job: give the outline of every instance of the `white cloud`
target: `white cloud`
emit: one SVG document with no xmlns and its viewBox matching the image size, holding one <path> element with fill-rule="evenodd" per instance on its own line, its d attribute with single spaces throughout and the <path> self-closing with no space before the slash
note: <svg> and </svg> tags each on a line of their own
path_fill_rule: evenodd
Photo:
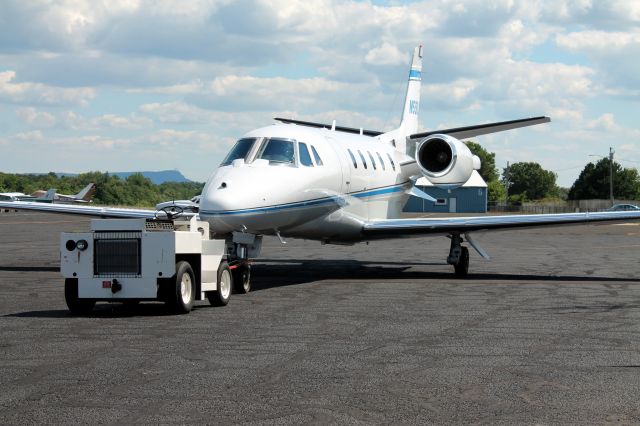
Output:
<svg viewBox="0 0 640 426">
<path fill-rule="evenodd" d="M 60 120 L 70 129 L 78 131 L 96 131 L 114 129 L 137 130 L 151 128 L 154 122 L 148 117 L 142 117 L 132 113 L 128 116 L 123 116 L 115 114 L 106 114 L 94 117 L 86 117 L 76 114 L 73 110 L 60 113 Z"/>
<path fill-rule="evenodd" d="M 385 42 L 380 46 L 369 50 L 365 56 L 365 62 L 369 64 L 378 65 L 405 64 L 407 61 L 408 56 L 406 52 L 404 53 L 399 50 L 396 46 L 386 42 Z"/>
<path fill-rule="evenodd" d="M 450 83 L 432 84 L 425 84 L 422 91 L 424 97 L 426 97 L 425 101 L 429 103 L 429 107 L 448 107 L 452 106 L 469 107 L 473 104 L 472 95 L 477 86 L 478 82 L 471 79 L 458 79 Z"/>
<path fill-rule="evenodd" d="M 623 97 L 638 97 L 638 88 L 640 84 L 640 74 L 638 70 L 640 66 L 640 30 L 636 29 L 628 32 L 614 31 L 610 32 L 598 30 L 588 30 L 556 35 L 555 39 L 558 46 L 564 49 L 585 55 L 593 62 L 594 66 L 603 77 L 603 83 L 609 86 L 605 89 L 609 95 L 615 95 Z"/>
<path fill-rule="evenodd" d="M 86 105 L 89 100 L 95 97 L 95 90 L 87 87 L 81 88 L 65 88 L 48 86 L 40 83 L 26 82 L 15 82 L 16 74 L 14 71 L 5 71 L 0 73 L 0 102 L 25 104 L 46 105 L 67 105 L 71 104 Z"/>
<path fill-rule="evenodd" d="M 622 141 L 635 141 L 640 140 L 640 129 L 624 127 L 617 122 L 614 113 L 605 113 L 593 119 L 583 119 L 573 123 L 570 129 L 559 132 L 556 136 L 560 139 L 567 139 L 580 142 L 589 141 L 598 143 L 598 150 L 602 150 L 602 146 L 616 146 Z"/>
<path fill-rule="evenodd" d="M 20 105 L 12 122 L 10 113 L 0 117 L 0 139 L 13 150 L 19 145 L 16 134 L 26 137 L 32 130 L 49 129 L 38 143 L 52 162 L 59 157 L 45 147 L 63 144 L 68 154 L 59 160 L 67 165 L 70 157 L 85 158 L 85 164 L 122 164 L 123 158 L 131 164 L 159 164 L 178 167 L 179 146 L 193 146 L 208 152 L 211 158 L 191 160 L 191 168 L 204 176 L 236 137 L 255 127 L 266 125 L 277 115 L 376 129 L 386 129 L 398 123 L 410 52 L 417 43 L 424 42 L 423 119 L 430 129 L 439 122 L 454 126 L 541 114 L 552 115 L 553 125 L 485 137 L 482 141 L 497 150 L 500 158 L 512 155 L 551 163 L 559 156 L 592 149 L 596 141 L 615 144 L 614 135 L 630 142 L 636 135 L 630 115 L 640 94 L 640 31 L 640 2 L 623 0 L 560 0 L 549 2 L 519 0 L 430 0 L 385 4 L 344 0 L 202 0 L 186 2 L 179 0 L 124 0 L 101 2 L 86 0 L 4 1 L 0 21 L 0 104 Z M 101 158 L 92 159 L 93 149 L 101 149 Z M 535 138 L 545 131 L 544 145 Z M 590 146 L 581 145 L 581 140 L 594 141 Z"/>
<path fill-rule="evenodd" d="M 23 132 L 19 133 L 14 136 L 14 139 L 20 141 L 39 141 L 43 140 L 43 135 L 41 131 L 39 130 L 32 130 L 34 131 Z"/>
<path fill-rule="evenodd" d="M 591 50 L 604 51 L 619 50 L 627 48 L 631 46 L 636 46 L 640 45 L 640 32 L 631 33 L 625 32 L 589 31 L 581 31 L 564 34 L 558 34 L 556 38 L 557 44 L 562 47 L 574 50 Z"/>
<path fill-rule="evenodd" d="M 26 107 L 24 108 L 20 108 L 16 110 L 17 117 L 25 123 L 32 127 L 43 128 L 47 128 L 51 127 L 55 125 L 57 120 L 51 113 L 44 111 L 39 111 L 32 107 Z"/>
</svg>

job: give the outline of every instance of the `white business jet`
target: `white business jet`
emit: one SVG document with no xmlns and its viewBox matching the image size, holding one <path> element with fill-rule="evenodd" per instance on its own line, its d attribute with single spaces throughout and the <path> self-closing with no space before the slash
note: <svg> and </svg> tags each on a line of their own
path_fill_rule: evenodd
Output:
<svg viewBox="0 0 640 426">
<path fill-rule="evenodd" d="M 480 169 L 480 160 L 459 140 L 466 138 L 549 122 L 548 116 L 418 133 L 422 58 L 421 45 L 414 50 L 400 127 L 387 133 L 339 126 L 278 118 L 276 124 L 251 131 L 240 138 L 204 187 L 200 201 L 183 212 L 209 222 L 215 238 L 225 238 L 230 246 L 229 261 L 247 265 L 246 258 L 259 256 L 262 235 L 275 235 L 284 243 L 286 238 L 310 239 L 329 244 L 350 244 L 371 240 L 438 234 L 448 236 L 451 240 L 447 261 L 459 276 L 467 275 L 469 264 L 468 244 L 487 260 L 489 256 L 472 237 L 474 231 L 541 226 L 553 226 L 603 221 L 626 221 L 640 218 L 640 212 L 619 212 L 400 219 L 401 210 L 410 195 L 434 201 L 432 197 L 415 187 L 416 180 L 423 176 L 436 186 L 452 188 L 465 184 L 474 170 Z M 109 208 L 12 202 L 9 207 L 108 217 L 170 218 L 186 207 L 179 205 L 162 205 L 162 211 Z M 248 289 L 248 265 L 243 270 L 244 290 Z"/>
</svg>

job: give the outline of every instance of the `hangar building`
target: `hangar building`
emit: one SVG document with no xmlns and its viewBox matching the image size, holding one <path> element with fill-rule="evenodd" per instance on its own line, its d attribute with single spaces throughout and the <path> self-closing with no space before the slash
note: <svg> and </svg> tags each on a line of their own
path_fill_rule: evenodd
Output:
<svg viewBox="0 0 640 426">
<path fill-rule="evenodd" d="M 487 185 L 478 172 L 474 170 L 469 180 L 460 187 L 448 190 L 436 187 L 424 177 L 417 180 L 416 186 L 431 196 L 437 199 L 436 203 L 431 202 L 417 197 L 411 196 L 405 205 L 403 211 L 408 212 L 471 213 L 483 213 L 487 211 Z"/>
</svg>

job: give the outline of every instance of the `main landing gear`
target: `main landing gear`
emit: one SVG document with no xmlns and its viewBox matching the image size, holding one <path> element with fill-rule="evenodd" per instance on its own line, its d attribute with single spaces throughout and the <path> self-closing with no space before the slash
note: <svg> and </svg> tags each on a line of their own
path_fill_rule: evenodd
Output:
<svg viewBox="0 0 640 426">
<path fill-rule="evenodd" d="M 469 252 L 468 248 L 462 245 L 463 239 L 459 233 L 454 233 L 449 236 L 451 240 L 450 251 L 447 259 L 447 263 L 454 266 L 455 273 L 456 277 L 462 278 L 468 276 L 469 262 Z"/>
</svg>

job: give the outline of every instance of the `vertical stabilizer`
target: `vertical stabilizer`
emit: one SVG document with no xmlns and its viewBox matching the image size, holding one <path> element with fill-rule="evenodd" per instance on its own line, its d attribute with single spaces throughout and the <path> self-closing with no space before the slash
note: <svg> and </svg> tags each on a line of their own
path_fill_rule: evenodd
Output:
<svg viewBox="0 0 640 426">
<path fill-rule="evenodd" d="M 408 147 L 406 141 L 407 136 L 418 132 L 418 116 L 420 105 L 421 77 L 422 67 L 422 45 L 418 45 L 414 50 L 411 66 L 409 73 L 403 112 L 399 128 L 384 135 L 389 139 L 393 138 L 393 144 L 398 151 L 412 155 L 412 149 L 415 147 Z"/>
<path fill-rule="evenodd" d="M 48 201 L 54 201 L 56 197 L 56 189 L 50 188 L 46 193 L 43 198 Z"/>
<path fill-rule="evenodd" d="M 409 73 L 408 82 L 404 106 L 400 128 L 403 138 L 418 131 L 418 117 L 420 102 L 421 79 L 422 65 L 422 45 L 415 47 L 411 67 Z"/>
<path fill-rule="evenodd" d="M 75 199 L 90 202 L 95 192 L 95 185 L 94 183 L 90 183 L 78 193 L 74 196 Z"/>
</svg>

